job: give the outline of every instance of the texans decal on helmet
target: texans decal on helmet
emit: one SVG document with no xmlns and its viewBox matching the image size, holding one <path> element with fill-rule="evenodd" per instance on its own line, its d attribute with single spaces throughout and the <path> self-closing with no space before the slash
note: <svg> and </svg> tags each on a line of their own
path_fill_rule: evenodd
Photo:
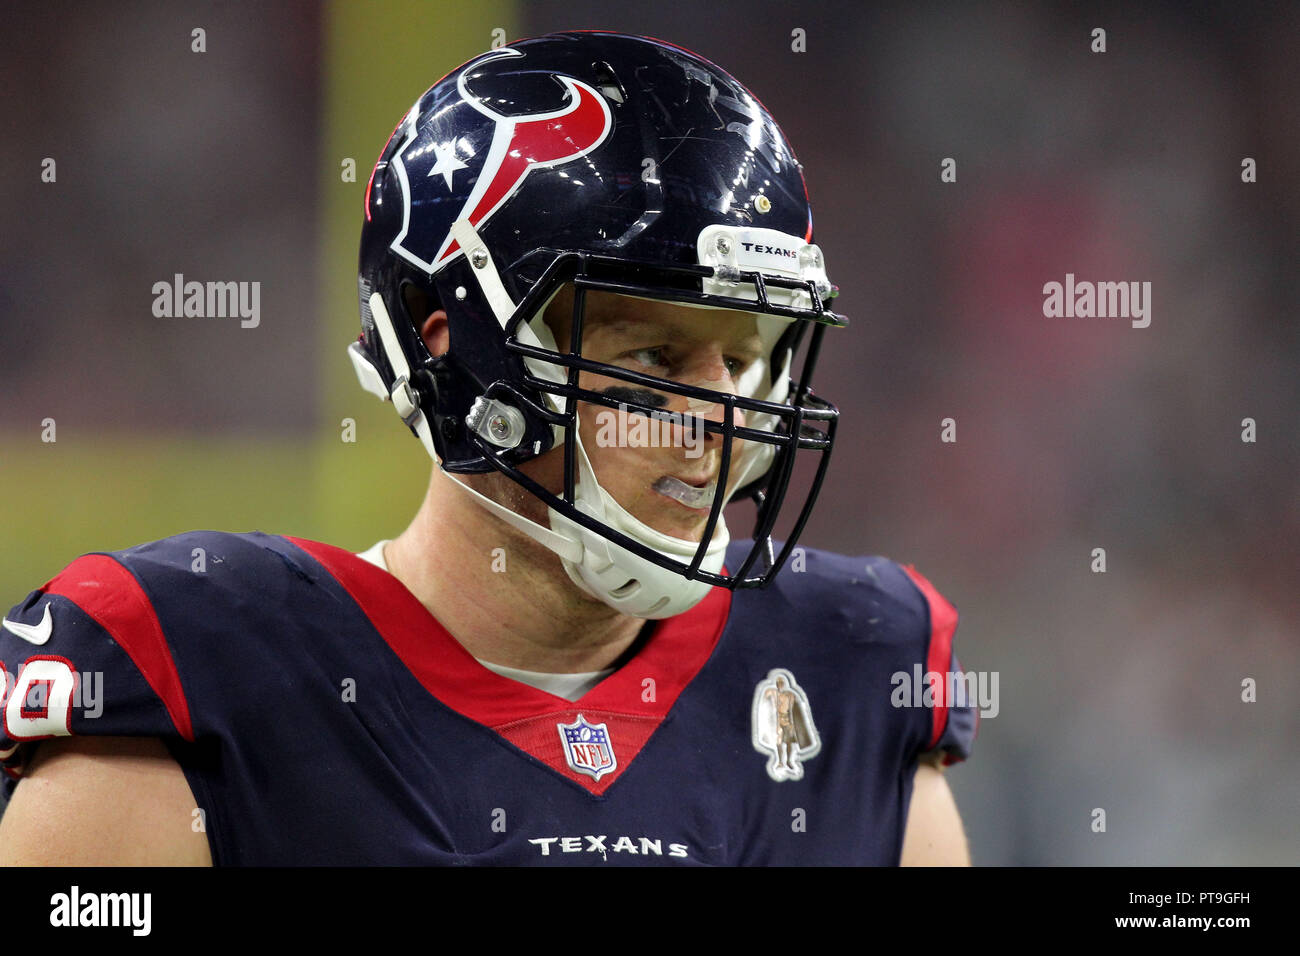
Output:
<svg viewBox="0 0 1300 956">
<path fill-rule="evenodd" d="M 449 104 L 428 115 L 413 114 L 407 119 L 408 136 L 391 160 L 402 185 L 404 203 L 402 228 L 393 242 L 394 251 L 430 272 L 443 267 L 449 259 L 462 251 L 450 230 L 452 221 L 463 218 L 475 227 L 481 226 L 515 193 L 531 170 L 565 164 L 582 157 L 604 141 L 613 123 L 604 97 L 581 80 L 554 74 L 536 77 L 539 83 L 561 84 L 567 103 L 553 111 L 509 116 L 497 111 L 469 88 L 470 67 L 459 74 L 455 85 L 464 105 Z M 425 203 L 436 209 L 445 209 L 447 217 L 443 230 L 423 231 L 408 241 L 411 206 L 410 177 L 442 174 L 451 193 L 445 202 Z M 489 119 L 490 139 L 486 144 L 464 134 L 464 123 L 457 110 L 471 107 Z M 507 47 L 486 55 L 470 64 L 475 73 L 500 58 L 522 56 L 518 51 Z M 466 197 L 454 188 L 453 167 L 470 170 L 464 180 L 475 184 Z M 444 236 L 436 251 L 417 246 L 440 233 Z M 436 162 L 430 167 L 428 153 L 433 152 Z M 420 213 L 427 217 L 434 210 L 425 208 Z M 462 153 L 473 162 L 467 163 L 458 157 Z"/>
</svg>

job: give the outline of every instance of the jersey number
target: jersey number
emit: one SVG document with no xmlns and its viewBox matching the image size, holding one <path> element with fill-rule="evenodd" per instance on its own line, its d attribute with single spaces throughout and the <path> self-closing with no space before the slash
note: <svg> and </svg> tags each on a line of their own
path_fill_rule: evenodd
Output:
<svg viewBox="0 0 1300 956">
<path fill-rule="evenodd" d="M 71 734 L 70 726 L 71 708 L 77 688 L 78 675 L 71 666 L 71 662 L 61 657 L 33 657 L 26 661 L 12 685 L 10 675 L 4 673 L 6 698 L 3 707 L 5 735 L 16 741 L 30 740 Z"/>
</svg>

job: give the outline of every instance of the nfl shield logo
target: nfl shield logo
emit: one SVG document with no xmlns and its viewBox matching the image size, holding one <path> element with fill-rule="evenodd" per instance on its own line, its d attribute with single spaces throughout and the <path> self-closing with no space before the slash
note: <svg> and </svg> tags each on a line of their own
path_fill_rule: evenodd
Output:
<svg viewBox="0 0 1300 956">
<path fill-rule="evenodd" d="M 590 724 L 580 713 L 572 724 L 557 724 L 568 765 L 574 771 L 587 774 L 598 780 L 601 776 L 614 770 L 617 763 L 610 741 L 606 724 Z"/>
</svg>

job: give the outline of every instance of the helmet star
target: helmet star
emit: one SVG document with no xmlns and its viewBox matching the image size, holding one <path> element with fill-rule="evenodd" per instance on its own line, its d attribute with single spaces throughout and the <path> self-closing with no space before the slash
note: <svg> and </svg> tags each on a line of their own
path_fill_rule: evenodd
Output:
<svg viewBox="0 0 1300 956">
<path fill-rule="evenodd" d="M 429 171 L 428 176 L 442 175 L 450 192 L 452 188 L 453 175 L 456 170 L 465 169 L 468 165 L 456 158 L 454 143 L 435 143 L 432 147 L 436 157 L 436 162 Z"/>
</svg>

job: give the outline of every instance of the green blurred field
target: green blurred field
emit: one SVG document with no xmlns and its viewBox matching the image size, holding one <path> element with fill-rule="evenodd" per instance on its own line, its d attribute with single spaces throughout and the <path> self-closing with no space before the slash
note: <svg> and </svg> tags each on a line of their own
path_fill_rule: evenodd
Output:
<svg viewBox="0 0 1300 956">
<path fill-rule="evenodd" d="M 244 439 L 150 439 L 126 433 L 80 441 L 62 437 L 53 445 L 9 435 L 0 438 L 0 458 L 6 493 L 0 514 L 6 545 L 0 552 L 0 602 L 6 609 L 82 553 L 117 549 L 193 529 L 258 530 L 315 538 L 358 550 L 401 530 L 418 505 L 430 474 L 428 457 L 387 408 L 368 398 L 375 408 L 357 418 L 358 442 L 345 445 L 336 429 L 314 441 L 292 443 Z"/>
</svg>

